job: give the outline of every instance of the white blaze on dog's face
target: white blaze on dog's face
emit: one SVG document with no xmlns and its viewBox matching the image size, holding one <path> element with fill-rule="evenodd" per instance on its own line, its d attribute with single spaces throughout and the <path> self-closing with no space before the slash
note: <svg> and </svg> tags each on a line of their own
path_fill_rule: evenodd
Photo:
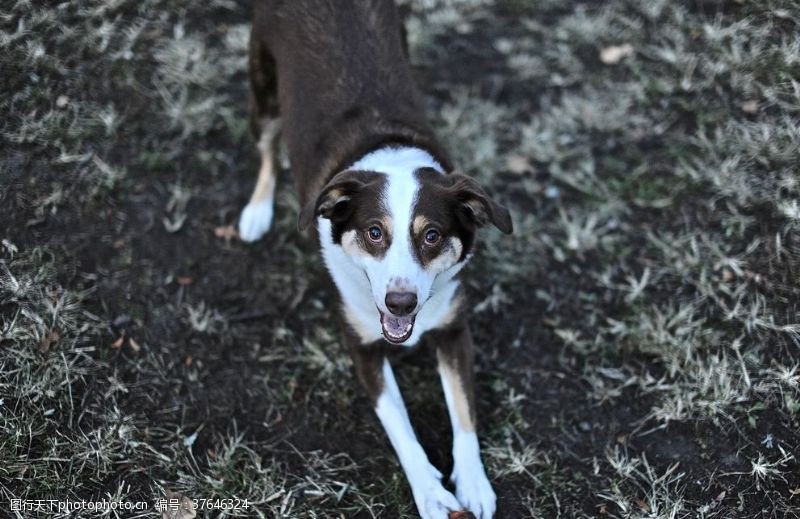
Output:
<svg viewBox="0 0 800 519">
<path fill-rule="evenodd" d="M 314 214 L 319 215 L 319 232 L 326 263 L 343 297 L 347 319 L 363 340 L 377 340 L 381 335 L 389 342 L 400 344 L 411 338 L 417 317 L 434 294 L 448 283 L 465 263 L 472 248 L 476 228 L 490 220 L 507 233 L 512 226 L 507 211 L 489 199 L 477 183 L 461 175 L 445 175 L 427 153 L 411 148 L 392 148 L 373 152 L 331 180 L 312 207 L 304 209 L 300 222 L 301 226 Z"/>
</svg>

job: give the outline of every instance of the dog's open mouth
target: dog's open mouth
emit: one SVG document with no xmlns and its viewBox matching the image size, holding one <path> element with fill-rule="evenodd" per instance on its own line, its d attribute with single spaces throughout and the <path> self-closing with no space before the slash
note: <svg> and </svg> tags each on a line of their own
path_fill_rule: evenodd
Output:
<svg viewBox="0 0 800 519">
<path fill-rule="evenodd" d="M 391 343 L 395 344 L 399 344 L 407 340 L 412 334 L 414 324 L 415 316 L 396 316 L 380 312 L 382 331 L 384 338 Z"/>
</svg>

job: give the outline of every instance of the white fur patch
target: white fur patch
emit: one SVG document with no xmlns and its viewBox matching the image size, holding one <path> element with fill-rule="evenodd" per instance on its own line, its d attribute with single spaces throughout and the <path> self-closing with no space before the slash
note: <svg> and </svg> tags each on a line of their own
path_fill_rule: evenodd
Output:
<svg viewBox="0 0 800 519">
<path fill-rule="evenodd" d="M 368 257 L 369 253 L 360 245 L 357 236 L 357 231 L 353 230 L 342 233 L 341 242 L 341 246 L 348 255 L 355 256 Z"/>
<path fill-rule="evenodd" d="M 239 235 L 242 240 L 248 242 L 256 241 L 269 231 L 273 219 L 274 205 L 274 198 L 271 197 L 261 201 L 248 203 L 243 210 L 238 223 Z"/>
<path fill-rule="evenodd" d="M 475 432 L 467 433 L 461 432 L 454 435 L 453 451 L 454 467 L 451 479 L 456 486 L 456 495 L 461 505 L 473 512 L 478 519 L 492 519 L 496 509 L 496 496 L 488 479 L 482 462 L 480 458 L 478 440 Z"/>
<path fill-rule="evenodd" d="M 444 519 L 449 512 L 460 509 L 461 505 L 457 499 L 441 485 L 442 474 L 429 461 L 413 430 L 391 367 L 388 361 L 384 360 L 383 368 L 384 390 L 377 400 L 375 411 L 386 432 L 402 466 L 411 487 L 413 496 L 420 516 L 425 519 Z"/>
<path fill-rule="evenodd" d="M 249 203 L 244 208 L 238 222 L 239 236 L 244 242 L 253 242 L 258 240 L 269 231 L 273 220 L 274 206 L 275 174 L 273 167 L 273 147 L 276 135 L 280 127 L 280 120 L 276 118 L 265 118 L 260 121 L 261 127 L 261 135 L 257 145 L 261 155 L 261 164 L 257 181 Z"/>
<path fill-rule="evenodd" d="M 419 148 L 407 147 L 384 147 L 369 153 L 345 169 L 383 172 L 388 174 L 397 173 L 406 174 L 423 167 L 430 167 L 444 174 L 442 166 L 427 152 Z"/>
<path fill-rule="evenodd" d="M 343 248 L 333 243 L 331 232 L 331 224 L 329 220 L 322 218 L 318 218 L 318 229 L 322 250 L 323 259 L 341 295 L 345 309 L 345 317 L 364 343 L 375 341 L 382 337 L 382 332 L 379 313 L 373 299 L 369 281 L 365 273 L 356 262 L 357 258 L 347 254 Z"/>
</svg>

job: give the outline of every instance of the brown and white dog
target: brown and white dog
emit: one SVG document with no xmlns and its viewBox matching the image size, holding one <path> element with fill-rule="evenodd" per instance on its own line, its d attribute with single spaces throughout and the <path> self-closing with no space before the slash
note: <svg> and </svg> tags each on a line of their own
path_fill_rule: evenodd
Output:
<svg viewBox="0 0 800 519">
<path fill-rule="evenodd" d="M 250 47 L 251 121 L 263 159 L 255 190 L 239 221 L 239 233 L 245 241 L 258 240 L 271 228 L 275 182 L 273 149 L 279 129 L 286 143 L 301 205 L 299 227 L 302 231 L 315 223 L 325 263 L 340 293 L 345 336 L 359 380 L 363 383 L 408 479 L 420 515 L 425 518 L 446 519 L 448 512 L 466 508 L 482 519 L 493 517 L 496 499 L 480 458 L 473 393 L 473 345 L 463 311 L 464 299 L 457 275 L 472 254 L 477 228 L 490 223 L 506 233 L 513 231 L 509 212 L 492 200 L 475 180 L 456 172 L 426 122 L 407 58 L 401 22 L 391 0 L 256 0 Z M 388 358 L 392 351 L 416 345 L 422 339 L 436 350 L 440 376 L 452 425 L 455 496 L 443 487 L 440 473 L 429 461 L 412 428 Z"/>
</svg>

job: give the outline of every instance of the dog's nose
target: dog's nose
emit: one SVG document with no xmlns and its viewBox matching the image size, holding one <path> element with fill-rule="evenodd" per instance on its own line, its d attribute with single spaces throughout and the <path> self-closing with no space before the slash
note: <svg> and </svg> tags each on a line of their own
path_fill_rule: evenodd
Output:
<svg viewBox="0 0 800 519">
<path fill-rule="evenodd" d="M 410 314 L 416 307 L 418 301 L 416 293 L 404 291 L 402 292 L 394 291 L 386 293 L 385 304 L 391 313 L 397 316 L 404 316 Z"/>
</svg>

